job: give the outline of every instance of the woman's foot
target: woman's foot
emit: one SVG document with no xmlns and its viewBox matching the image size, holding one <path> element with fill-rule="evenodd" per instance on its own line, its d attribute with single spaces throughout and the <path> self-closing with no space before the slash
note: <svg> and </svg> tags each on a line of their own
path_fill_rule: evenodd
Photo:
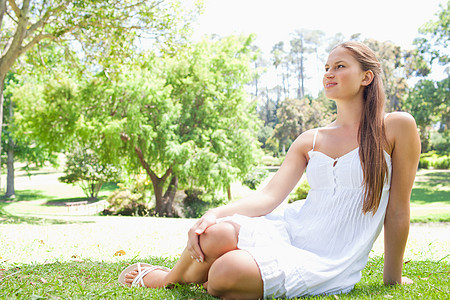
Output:
<svg viewBox="0 0 450 300">
<path fill-rule="evenodd" d="M 160 288 L 165 287 L 168 283 L 166 280 L 167 274 L 169 273 L 170 269 L 163 267 L 153 266 L 146 264 L 142 263 L 138 263 L 128 267 L 123 271 L 119 277 L 119 282 L 127 286 L 142 286 L 150 288 Z"/>
</svg>

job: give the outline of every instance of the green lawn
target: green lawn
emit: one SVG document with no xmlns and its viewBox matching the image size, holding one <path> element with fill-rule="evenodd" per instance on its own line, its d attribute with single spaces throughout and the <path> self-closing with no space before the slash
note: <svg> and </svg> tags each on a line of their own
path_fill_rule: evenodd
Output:
<svg viewBox="0 0 450 300">
<path fill-rule="evenodd" d="M 57 262 L 53 263 L 17 266 L 0 272 L 0 295 L 2 299 L 136 299 L 217 299 L 208 295 L 202 287 L 197 285 L 177 286 L 172 289 L 162 289 L 154 290 L 139 288 L 125 288 L 120 286 L 117 281 L 117 275 L 127 264 L 120 262 L 113 263 L 109 262 L 80 261 L 73 262 Z M 347 295 L 310 297 L 306 299 L 448 299 L 450 291 L 449 277 L 450 267 L 448 263 L 427 261 L 412 261 L 407 263 L 404 268 L 404 274 L 414 280 L 414 285 L 389 287 L 382 285 L 382 258 L 376 258 L 369 261 L 368 266 L 364 269 L 362 280 L 356 285 L 354 290 Z M 174 261 L 160 258 L 146 259 L 148 263 L 173 267 Z"/>
</svg>

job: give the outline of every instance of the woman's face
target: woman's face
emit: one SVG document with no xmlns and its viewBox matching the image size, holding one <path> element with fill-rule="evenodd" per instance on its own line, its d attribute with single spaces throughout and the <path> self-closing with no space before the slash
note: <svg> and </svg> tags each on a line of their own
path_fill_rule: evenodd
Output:
<svg viewBox="0 0 450 300">
<path fill-rule="evenodd" d="M 353 56 L 350 51 L 342 47 L 337 47 L 331 52 L 325 65 L 325 72 L 323 79 L 323 83 L 325 90 L 325 94 L 329 99 L 338 100 L 352 99 L 363 96 L 365 72 L 361 68 L 360 64 Z"/>
</svg>

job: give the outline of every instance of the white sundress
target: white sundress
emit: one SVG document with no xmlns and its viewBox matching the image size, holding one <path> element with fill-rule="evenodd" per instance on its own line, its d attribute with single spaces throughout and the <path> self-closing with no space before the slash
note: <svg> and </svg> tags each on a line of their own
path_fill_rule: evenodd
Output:
<svg viewBox="0 0 450 300">
<path fill-rule="evenodd" d="M 265 298 L 280 297 L 295 297 L 309 295 L 346 293 L 352 290 L 354 286 L 361 278 L 361 271 L 366 265 L 370 251 L 382 228 L 389 196 L 391 169 L 391 157 L 385 151 L 385 157 L 388 167 L 388 178 L 384 186 L 378 210 L 374 215 L 370 212 L 364 215 L 362 211 L 363 197 L 363 173 L 357 148 L 336 159 L 314 150 L 318 130 L 316 130 L 312 150 L 308 153 L 310 158 L 306 170 L 306 175 L 311 188 L 305 201 L 298 201 L 288 205 L 282 213 L 272 213 L 262 217 L 253 218 L 239 215 L 224 218 L 218 221 L 231 221 L 240 225 L 238 248 L 247 251 L 252 255 L 259 267 L 263 281 Z"/>
</svg>

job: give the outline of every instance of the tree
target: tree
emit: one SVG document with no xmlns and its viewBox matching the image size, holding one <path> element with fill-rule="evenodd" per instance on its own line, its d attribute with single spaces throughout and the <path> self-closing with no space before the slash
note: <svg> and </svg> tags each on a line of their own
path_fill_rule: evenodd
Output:
<svg viewBox="0 0 450 300">
<path fill-rule="evenodd" d="M 18 82 L 17 76 L 10 72 L 7 76 L 5 81 L 7 88 L 5 92 L 4 110 L 6 113 L 4 116 L 4 125 L 2 129 L 4 138 L 1 142 L 2 155 L 7 157 L 7 159 L 2 159 L 2 168 L 6 161 L 7 175 L 7 181 L 5 197 L 9 198 L 15 196 L 14 175 L 14 163 L 16 159 L 24 163 L 23 169 L 28 172 L 31 166 L 36 166 L 41 167 L 46 163 L 56 164 L 56 156 L 44 149 L 34 140 L 29 139 L 28 135 L 16 135 L 15 128 L 14 114 L 15 106 L 12 95 L 12 91 Z"/>
<path fill-rule="evenodd" d="M 5 78 L 20 56 L 29 51 L 36 45 L 44 41 L 52 41 L 58 43 L 65 41 L 70 41 L 67 45 L 74 49 L 83 57 L 84 61 L 92 63 L 93 58 L 107 66 L 113 64 L 115 58 L 126 59 L 136 48 L 136 40 L 141 37 L 148 37 L 169 41 L 175 39 L 179 32 L 184 33 L 195 14 L 187 13 L 184 19 L 177 19 L 180 8 L 179 2 L 154 0 L 143 1 L 137 0 L 106 0 L 102 1 L 92 0 L 77 1 L 61 0 L 40 1 L 24 0 L 20 2 L 13 0 L 0 0 L 0 46 L 1 50 L 0 57 L 0 129 L 3 121 L 3 94 Z"/>
<path fill-rule="evenodd" d="M 307 130 L 327 124 L 330 120 L 330 116 L 327 115 L 327 109 L 325 105 L 326 101 L 312 101 L 308 98 L 304 98 L 300 100 L 296 99 L 287 99 L 283 101 L 277 113 L 280 122 L 276 125 L 273 136 L 279 140 L 283 155 L 286 153 L 286 149 L 289 145 L 289 142 L 295 140 L 298 136 L 298 135 Z"/>
<path fill-rule="evenodd" d="M 436 14 L 439 20 L 431 20 L 423 25 L 419 30 L 421 36 L 415 39 L 414 42 L 421 54 L 428 56 L 428 60 L 431 65 L 436 59 L 441 65 L 446 66 L 449 64 L 450 60 L 449 54 L 447 50 L 449 46 L 450 38 L 450 31 L 449 27 L 450 19 L 450 2 L 446 2 L 448 3 L 440 6 L 440 11 Z M 447 67 L 447 73 L 449 72 Z"/>
<path fill-rule="evenodd" d="M 407 109 L 414 117 L 418 126 L 421 139 L 422 149 L 423 153 L 429 151 L 429 140 L 430 126 L 434 123 L 440 122 L 443 130 L 448 128 L 448 116 L 450 104 L 450 85 L 449 76 L 441 82 L 436 83 L 430 80 L 420 80 L 409 93 L 405 105 Z"/>
<path fill-rule="evenodd" d="M 59 181 L 71 184 L 78 183 L 89 200 L 96 200 L 100 190 L 104 183 L 118 180 L 119 176 L 119 170 L 111 164 L 107 164 L 101 163 L 98 156 L 94 150 L 75 144 L 71 152 L 66 155 L 66 163 L 64 171 L 66 175 L 59 178 Z"/>
<path fill-rule="evenodd" d="M 155 211 L 161 216 L 172 216 L 173 210 L 172 205 L 175 193 L 179 187 L 199 186 L 208 189 L 227 189 L 234 180 L 244 177 L 255 164 L 258 153 L 256 105 L 248 100 L 244 85 L 252 80 L 251 63 L 254 56 L 250 48 L 253 38 L 229 37 L 214 42 L 206 40 L 194 45 L 181 48 L 176 54 L 159 57 L 152 55 L 143 56 L 137 65 L 125 65 L 111 77 L 103 71 L 87 82 L 75 83 L 69 79 L 49 81 L 41 92 L 34 88 L 35 96 L 32 100 L 23 99 L 23 105 L 29 108 L 22 110 L 21 118 L 22 130 L 41 128 L 31 131 L 49 148 L 54 150 L 67 148 L 75 137 L 92 142 L 99 141 L 98 154 L 101 161 L 124 167 L 131 173 L 136 173 L 143 168 L 151 179 L 156 202 Z"/>
</svg>

